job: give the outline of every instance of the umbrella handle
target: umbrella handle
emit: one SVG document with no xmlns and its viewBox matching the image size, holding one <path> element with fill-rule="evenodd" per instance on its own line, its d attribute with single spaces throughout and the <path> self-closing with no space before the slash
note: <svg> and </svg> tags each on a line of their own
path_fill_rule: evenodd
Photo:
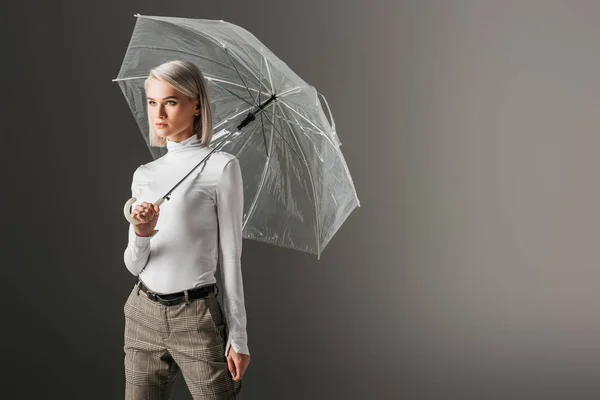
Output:
<svg viewBox="0 0 600 400">
<path fill-rule="evenodd" d="M 138 225 L 141 221 L 136 220 L 131 217 L 131 206 L 135 203 L 137 199 L 136 197 L 132 197 L 125 203 L 123 211 L 124 215 L 128 222 L 134 225 Z"/>
<path fill-rule="evenodd" d="M 136 220 L 131 217 L 131 206 L 137 201 L 137 197 L 132 197 L 125 203 L 123 211 L 124 215 L 128 222 L 134 225 L 137 225 L 141 223 L 140 221 Z M 154 201 L 154 205 L 159 206 L 163 203 L 165 199 L 162 197 L 155 202 Z"/>
</svg>

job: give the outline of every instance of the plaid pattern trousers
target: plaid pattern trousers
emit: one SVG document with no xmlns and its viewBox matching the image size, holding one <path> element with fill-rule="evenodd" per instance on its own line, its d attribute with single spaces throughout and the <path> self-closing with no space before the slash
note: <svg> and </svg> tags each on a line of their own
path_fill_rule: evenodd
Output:
<svg viewBox="0 0 600 400">
<path fill-rule="evenodd" d="M 199 399 L 236 399 L 241 390 L 242 381 L 233 381 L 227 366 L 224 350 L 228 332 L 224 316 L 215 291 L 205 297 L 176 305 L 167 306 L 152 300 L 139 288 L 139 281 L 134 286 L 124 306 L 125 326 L 124 332 L 125 400 L 170 400 L 173 381 L 181 373 L 194 400 Z"/>
</svg>

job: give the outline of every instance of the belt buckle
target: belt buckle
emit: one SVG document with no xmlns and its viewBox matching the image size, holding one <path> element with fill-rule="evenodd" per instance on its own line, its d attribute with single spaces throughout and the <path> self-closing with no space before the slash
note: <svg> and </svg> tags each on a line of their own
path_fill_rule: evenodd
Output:
<svg viewBox="0 0 600 400">
<path fill-rule="evenodd" d="M 147 293 L 150 299 L 160 304 L 165 305 L 169 305 L 170 300 L 167 300 L 161 297 L 159 293 L 155 293 L 151 291 L 150 291 Z"/>
<path fill-rule="evenodd" d="M 156 295 L 157 294 L 148 289 L 146 292 L 146 294 L 150 300 L 157 301 Z"/>
</svg>

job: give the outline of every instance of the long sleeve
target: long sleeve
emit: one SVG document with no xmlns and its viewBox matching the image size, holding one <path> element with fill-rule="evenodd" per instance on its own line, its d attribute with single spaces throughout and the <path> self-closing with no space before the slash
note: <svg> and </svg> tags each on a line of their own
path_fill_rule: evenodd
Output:
<svg viewBox="0 0 600 400">
<path fill-rule="evenodd" d="M 223 284 L 224 313 L 228 324 L 229 334 L 225 349 L 225 357 L 231 345 L 237 353 L 249 354 L 247 339 L 243 283 L 241 267 L 243 203 L 243 182 L 238 158 L 232 158 L 225 166 L 220 180 L 216 186 L 216 193 L 217 213 L 219 229 L 219 252 L 221 272 Z"/>
<path fill-rule="evenodd" d="M 135 276 L 139 275 L 145 266 L 148 260 L 150 252 L 150 244 L 151 236 L 147 237 L 140 237 L 135 232 L 132 224 L 129 224 L 128 240 L 128 244 L 124 252 L 124 263 L 128 270 Z M 138 204 L 140 203 L 139 195 L 136 189 L 136 173 L 134 173 L 131 186 L 132 196 L 137 198 L 136 204 L 132 205 L 132 209 Z"/>
<path fill-rule="evenodd" d="M 145 266 L 148 260 L 150 252 L 150 243 L 151 237 L 143 237 L 136 235 L 132 223 L 129 225 L 128 244 L 124 252 L 124 262 L 128 270 L 135 276 L 139 275 Z"/>
</svg>

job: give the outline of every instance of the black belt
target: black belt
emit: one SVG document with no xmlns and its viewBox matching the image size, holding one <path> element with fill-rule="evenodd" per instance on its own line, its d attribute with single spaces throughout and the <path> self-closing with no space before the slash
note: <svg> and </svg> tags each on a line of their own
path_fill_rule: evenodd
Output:
<svg viewBox="0 0 600 400">
<path fill-rule="evenodd" d="M 149 299 L 164 305 L 169 306 L 176 305 L 186 301 L 185 291 L 166 294 L 156 293 L 150 290 L 140 279 L 138 289 L 144 292 Z M 205 297 L 211 293 L 215 292 L 216 286 L 214 283 L 209 285 L 187 290 L 188 300 L 189 301 L 196 299 Z"/>
</svg>

